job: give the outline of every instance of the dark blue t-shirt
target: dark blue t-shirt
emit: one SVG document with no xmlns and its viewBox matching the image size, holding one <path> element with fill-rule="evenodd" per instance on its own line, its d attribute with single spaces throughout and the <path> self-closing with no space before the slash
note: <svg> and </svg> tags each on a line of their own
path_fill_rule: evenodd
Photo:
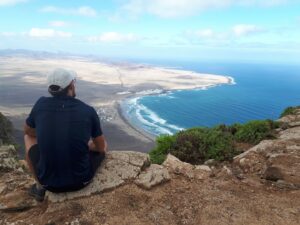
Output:
<svg viewBox="0 0 300 225">
<path fill-rule="evenodd" d="M 91 107 L 79 100 L 68 96 L 62 97 L 41 97 L 36 103 L 26 121 L 27 125 L 36 129 L 37 141 L 40 154 L 40 159 L 37 168 L 37 176 L 41 184 L 53 188 L 60 188 L 79 185 L 90 180 L 93 176 L 92 169 L 89 157 L 89 151 L 88 142 L 91 137 L 94 138 L 102 135 L 99 118 L 95 110 Z"/>
</svg>

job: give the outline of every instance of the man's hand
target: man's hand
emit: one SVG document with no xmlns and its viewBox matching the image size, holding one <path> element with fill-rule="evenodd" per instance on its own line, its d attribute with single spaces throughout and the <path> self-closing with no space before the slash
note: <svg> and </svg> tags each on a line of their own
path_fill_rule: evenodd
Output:
<svg viewBox="0 0 300 225">
<path fill-rule="evenodd" d="M 89 150 L 98 152 L 105 153 L 107 152 L 107 144 L 103 135 L 97 137 L 93 139 L 92 139 L 88 142 Z"/>
<path fill-rule="evenodd" d="M 24 128 L 24 133 L 32 137 L 36 137 L 36 132 L 34 128 L 32 128 L 25 123 Z"/>
</svg>

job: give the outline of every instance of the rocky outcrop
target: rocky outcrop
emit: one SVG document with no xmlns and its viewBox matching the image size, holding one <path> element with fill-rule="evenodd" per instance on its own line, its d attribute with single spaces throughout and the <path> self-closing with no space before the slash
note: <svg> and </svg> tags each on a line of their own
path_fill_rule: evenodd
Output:
<svg viewBox="0 0 300 225">
<path fill-rule="evenodd" d="M 154 186 L 167 181 L 170 179 L 168 173 L 165 169 L 158 165 L 151 165 L 149 168 L 150 162 L 149 155 L 144 153 L 137 152 L 123 151 L 109 152 L 106 158 L 96 174 L 92 182 L 86 187 L 78 191 L 74 192 L 61 193 L 57 194 L 49 192 L 47 192 L 47 197 L 49 201 L 54 202 L 61 202 L 66 200 L 80 197 L 89 196 L 93 194 L 102 192 L 113 189 L 127 182 L 133 181 L 138 185 L 144 188 L 149 189 Z"/>
<path fill-rule="evenodd" d="M 135 185 L 136 184 L 141 187 L 148 190 L 155 186 L 159 184 L 164 183 L 170 180 L 170 176 L 168 170 L 164 167 L 160 165 L 154 164 L 152 164 L 152 165 L 142 172 L 141 173 L 135 181 Z"/>
<path fill-rule="evenodd" d="M 194 165 L 180 161 L 179 159 L 174 156 L 170 154 L 169 153 L 166 159 L 163 164 L 171 173 L 184 176 L 191 179 L 195 178 L 200 180 L 209 177 L 212 171 L 211 170 L 209 166 L 205 165 Z"/>
<path fill-rule="evenodd" d="M 149 155 L 144 153 L 127 151 L 113 152 L 108 153 L 106 157 L 95 176 L 92 182 L 85 188 L 75 192 L 57 193 L 46 192 L 46 198 L 51 202 L 64 202 L 64 201 L 77 198 L 90 196 L 94 194 L 114 189 L 126 183 L 134 183 L 141 188 L 149 190 L 153 187 L 166 182 L 170 180 L 170 176 L 168 170 L 162 166 L 154 164 L 150 165 Z M 2 146 L 0 149 L 0 166 L 2 175 L 0 181 L 0 211 L 7 212 L 14 212 L 27 210 L 38 205 L 27 193 L 27 189 L 35 182 L 30 175 L 21 168 L 22 164 L 18 160 L 16 156 L 16 152 L 13 146 Z"/>
<path fill-rule="evenodd" d="M 17 158 L 17 152 L 14 146 L 12 145 L 8 145 L 6 146 L 0 146 L 0 172 L 6 172 L 18 169 L 21 169 L 21 166 Z"/>
<path fill-rule="evenodd" d="M 285 116 L 277 120 L 280 122 L 286 123 L 288 126 L 292 126 L 296 123 L 299 123 L 300 121 L 300 108 L 298 109 L 296 109 L 294 114 Z"/>
<path fill-rule="evenodd" d="M 268 181 L 272 181 L 277 187 L 283 188 L 300 189 L 300 123 L 300 111 L 297 111 L 297 115 L 290 115 L 282 118 L 278 121 L 285 122 L 289 129 L 281 130 L 278 135 L 278 138 L 274 140 L 265 140 L 242 154 L 235 157 L 234 160 L 235 169 L 240 170 L 240 173 L 249 174 L 254 174 Z"/>
<path fill-rule="evenodd" d="M 226 224 L 236 224 L 245 223 L 245 218 L 249 218 L 248 223 L 252 223 L 256 215 L 255 224 L 272 224 L 275 217 L 277 222 L 282 219 L 279 224 L 299 224 L 299 209 L 300 169 L 300 127 L 296 124 L 300 121 L 299 114 L 280 119 L 286 124 L 278 130 L 278 139 L 263 141 L 245 152 L 235 157 L 232 163 L 230 162 L 219 163 L 213 160 L 209 160 L 203 165 L 193 165 L 181 161 L 172 155 L 168 155 L 163 165 L 150 164 L 149 155 L 143 153 L 126 151 L 116 152 L 109 152 L 98 171 L 92 183 L 80 191 L 58 194 L 47 192 L 46 197 L 49 201 L 37 202 L 27 194 L 27 190 L 34 182 L 33 178 L 26 171 L 16 156 L 16 152 L 13 146 L 0 146 L 0 224 L 25 220 L 24 224 L 69 224 L 75 222 L 79 224 L 118 224 L 125 218 L 125 224 L 202 224 L 205 217 L 208 224 L 216 224 L 220 218 L 227 218 Z M 262 220 L 263 216 L 268 218 L 267 222 Z M 141 213 L 134 213 L 142 209 Z M 295 223 L 288 223 L 291 219 Z M 150 218 L 151 222 L 144 221 Z M 233 209 L 236 209 L 233 216 Z M 165 223 L 161 222 L 163 218 Z M 238 218 L 242 219 L 233 221 Z M 85 221 L 93 221 L 89 223 Z"/>
</svg>

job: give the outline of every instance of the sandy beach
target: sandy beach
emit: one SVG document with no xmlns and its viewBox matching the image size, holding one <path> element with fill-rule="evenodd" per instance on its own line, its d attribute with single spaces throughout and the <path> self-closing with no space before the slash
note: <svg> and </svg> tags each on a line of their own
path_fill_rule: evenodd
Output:
<svg viewBox="0 0 300 225">
<path fill-rule="evenodd" d="M 109 150 L 130 150 L 146 152 L 153 148 L 154 144 L 154 137 L 131 125 L 123 116 L 119 106 L 120 102 L 127 98 L 155 93 L 155 92 L 201 88 L 206 88 L 212 86 L 231 83 L 234 81 L 230 77 L 217 75 L 201 74 L 192 71 L 188 71 L 169 68 L 163 68 L 138 64 L 137 65 L 129 64 L 106 63 L 81 57 L 64 57 L 60 58 L 42 57 L 12 56 L 0 56 L 0 111 L 11 119 L 15 127 L 16 131 L 17 142 L 22 145 L 22 128 L 25 120 L 36 100 L 41 96 L 50 96 L 47 92 L 46 79 L 47 74 L 55 68 L 64 68 L 74 70 L 78 74 L 77 81 L 77 98 L 95 107 L 101 119 L 102 126 L 109 145 Z"/>
</svg>

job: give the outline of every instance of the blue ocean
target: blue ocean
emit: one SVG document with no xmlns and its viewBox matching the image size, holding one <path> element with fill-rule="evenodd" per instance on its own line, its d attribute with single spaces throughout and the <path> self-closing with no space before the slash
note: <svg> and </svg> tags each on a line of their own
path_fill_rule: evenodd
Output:
<svg viewBox="0 0 300 225">
<path fill-rule="evenodd" d="M 211 127 L 220 124 L 244 123 L 250 120 L 263 119 L 277 119 L 286 107 L 300 105 L 300 65 L 293 65 L 242 63 L 177 62 L 154 62 L 153 64 L 161 66 L 194 71 L 201 73 L 207 73 L 230 76 L 234 78 L 235 84 L 212 87 L 205 90 L 192 90 L 176 91 L 165 93 L 161 93 L 128 99 L 121 105 L 125 117 L 136 127 L 156 136 L 162 134 L 171 134 L 190 127 L 201 126 Z"/>
</svg>

